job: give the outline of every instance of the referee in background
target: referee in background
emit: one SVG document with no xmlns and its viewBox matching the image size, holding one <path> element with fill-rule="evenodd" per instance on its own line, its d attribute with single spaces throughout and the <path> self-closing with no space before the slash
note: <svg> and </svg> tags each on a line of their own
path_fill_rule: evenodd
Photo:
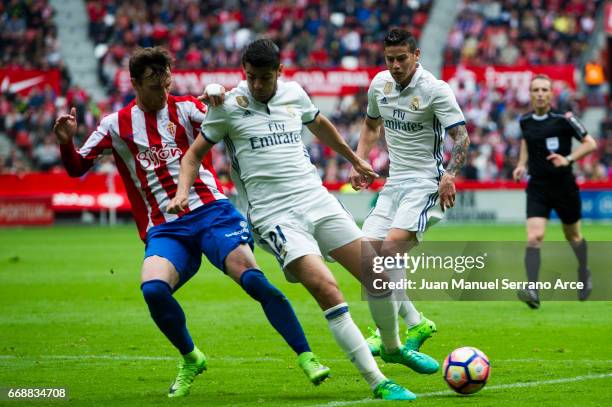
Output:
<svg viewBox="0 0 612 407">
<path fill-rule="evenodd" d="M 537 75 L 531 80 L 530 93 L 533 111 L 521 117 L 520 122 L 522 136 L 519 160 L 517 166 L 513 172 L 513 178 L 518 182 L 526 175 L 527 167 L 530 177 L 527 187 L 527 236 L 528 242 L 525 254 L 525 266 L 529 282 L 537 282 L 540 266 L 540 251 L 551 209 L 555 210 L 561 220 L 565 237 L 570 244 L 578 260 L 578 280 L 584 284 L 584 288 L 578 291 L 578 298 L 582 301 L 587 299 L 592 289 L 591 275 L 587 265 L 587 244 L 580 231 L 581 205 L 579 190 L 572 172 L 572 163 L 586 156 L 596 149 L 596 142 L 587 132 L 583 125 L 570 113 L 562 114 L 551 109 L 552 95 L 552 82 L 547 75 Z M 539 296 L 537 290 L 526 289 L 518 292 L 518 298 L 535 310 L 540 306 Z M 572 152 L 572 137 L 580 141 L 580 146 Z"/>
</svg>

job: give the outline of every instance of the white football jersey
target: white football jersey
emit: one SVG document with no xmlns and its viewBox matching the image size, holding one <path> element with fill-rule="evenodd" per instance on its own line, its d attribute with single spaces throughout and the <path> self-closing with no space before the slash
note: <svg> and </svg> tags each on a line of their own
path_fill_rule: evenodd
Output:
<svg viewBox="0 0 612 407">
<path fill-rule="evenodd" d="M 209 107 L 207 115 L 201 126 L 202 134 L 209 142 L 214 143 L 224 140 L 231 158 L 232 168 L 232 178 L 239 192 L 248 202 L 247 212 L 250 219 L 254 223 L 272 213 L 289 209 L 293 206 L 301 203 L 310 191 L 322 188 L 322 182 L 315 168 L 311 163 L 306 149 L 302 141 L 303 125 L 315 120 L 319 112 L 301 86 L 295 82 L 284 82 L 279 80 L 276 93 L 267 103 L 260 102 L 251 96 L 247 83 L 243 81 L 235 88 L 226 94 L 224 104 L 219 107 Z"/>
<path fill-rule="evenodd" d="M 450 86 L 446 82 L 437 79 L 419 64 L 411 81 L 403 90 L 395 81 L 388 70 L 378 73 L 371 82 L 368 92 L 368 100 L 367 115 L 373 119 L 382 118 L 390 159 L 390 175 L 388 183 L 393 184 L 408 179 L 414 178 L 439 180 L 444 172 L 443 163 L 443 145 L 445 130 L 466 122 Z"/>
</svg>

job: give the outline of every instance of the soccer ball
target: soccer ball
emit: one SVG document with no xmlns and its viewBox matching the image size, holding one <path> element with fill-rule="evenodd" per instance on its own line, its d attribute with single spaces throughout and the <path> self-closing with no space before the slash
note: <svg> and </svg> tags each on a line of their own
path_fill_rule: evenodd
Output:
<svg viewBox="0 0 612 407">
<path fill-rule="evenodd" d="M 477 392 L 484 387 L 489 377 L 490 371 L 490 364 L 486 355 L 478 349 L 473 347 L 462 347 L 455 350 L 448 355 L 444 361 L 443 368 L 444 379 L 453 390 L 461 394 L 472 394 Z"/>
</svg>

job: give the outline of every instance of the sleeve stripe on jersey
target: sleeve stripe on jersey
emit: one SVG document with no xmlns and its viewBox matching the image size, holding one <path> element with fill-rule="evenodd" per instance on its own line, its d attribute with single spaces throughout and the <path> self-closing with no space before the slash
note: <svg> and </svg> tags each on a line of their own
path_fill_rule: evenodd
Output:
<svg viewBox="0 0 612 407">
<path fill-rule="evenodd" d="M 303 125 L 307 125 L 315 121 L 318 116 L 320 113 L 320 111 L 318 110 L 313 119 L 309 121 L 305 122 L 303 122 Z"/>
<path fill-rule="evenodd" d="M 240 166 L 238 160 L 236 156 L 236 150 L 234 145 L 232 141 L 229 137 L 224 138 L 224 139 L 226 146 L 228 149 L 230 154 L 230 158 L 232 163 L 232 166 L 239 176 L 241 173 Z"/>
<path fill-rule="evenodd" d="M 576 133 L 576 136 L 580 139 L 584 138 L 588 133 L 585 127 L 573 116 L 569 117 L 565 117 Z"/>
<path fill-rule="evenodd" d="M 562 114 L 550 112 L 550 116 L 558 118 L 562 118 L 567 121 L 574 131 L 575 132 L 575 136 L 578 140 L 582 140 L 588 133 L 588 132 L 582 123 L 574 116 L 569 112 L 566 114 Z"/>
<path fill-rule="evenodd" d="M 434 134 L 434 148 L 433 155 L 436 160 L 436 166 L 438 173 L 437 181 L 439 182 L 441 178 L 443 172 L 440 168 L 443 163 L 443 155 L 441 149 L 443 138 L 444 133 L 442 129 L 442 125 L 434 114 L 433 125 L 432 123 Z"/>
<path fill-rule="evenodd" d="M 464 125 L 467 123 L 464 121 L 460 121 L 458 122 L 453 124 L 445 128 L 446 131 L 447 129 L 447 131 L 451 129 L 460 125 Z"/>
<path fill-rule="evenodd" d="M 204 132 L 200 131 L 200 133 L 205 140 L 209 142 L 209 143 L 213 145 L 216 144 L 218 143 L 212 140 L 208 137 L 206 135 Z"/>
<path fill-rule="evenodd" d="M 380 118 L 382 116 L 380 115 L 376 117 L 370 116 L 370 115 L 366 113 L 366 116 L 371 119 L 374 120 L 376 120 Z"/>
<path fill-rule="evenodd" d="M 82 146 L 78 153 L 85 159 L 90 160 L 94 160 L 98 158 L 105 150 L 112 148 L 112 140 L 110 130 L 107 130 L 106 134 L 98 140 L 98 143 L 92 146 L 88 146 L 86 141 L 85 146 Z M 102 129 L 102 123 L 100 126 L 90 137 L 93 141 L 100 133 L 100 129 Z"/>
</svg>

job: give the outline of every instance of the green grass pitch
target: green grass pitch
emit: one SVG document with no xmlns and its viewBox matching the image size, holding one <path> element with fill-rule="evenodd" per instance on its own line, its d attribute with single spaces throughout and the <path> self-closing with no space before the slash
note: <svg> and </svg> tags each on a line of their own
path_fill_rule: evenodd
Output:
<svg viewBox="0 0 612 407">
<path fill-rule="evenodd" d="M 261 309 L 236 285 L 205 262 L 198 275 L 176 294 L 184 308 L 194 340 L 209 357 L 209 370 L 197 379 L 188 398 L 168 401 L 165 393 L 176 372 L 176 353 L 150 319 L 139 289 L 139 271 L 143 248 L 132 225 L 113 228 L 91 227 L 0 229 L 0 387 L 68 387 L 70 401 L 0 401 L 0 405 L 211 406 L 343 406 L 381 404 L 371 399 L 369 389 L 333 341 L 321 312 L 302 286 L 286 283 L 273 258 L 257 249 L 257 259 L 269 278 L 285 292 L 292 302 L 315 352 L 332 368 L 333 378 L 317 388 L 310 384 L 296 364 L 296 358 L 267 323 Z M 463 397 L 448 391 L 440 373 L 424 377 L 398 365 L 384 365 L 378 358 L 384 373 L 421 396 L 414 405 L 525 406 L 607 406 L 612 398 L 612 302 L 549 302 L 536 312 L 517 302 L 418 302 L 417 307 L 438 324 L 439 331 L 422 349 L 441 361 L 450 350 L 467 344 L 482 349 L 491 359 L 492 373 L 487 387 L 475 396 Z M 524 240 L 524 226 L 440 226 L 430 232 L 427 239 L 448 240 Z M 331 266 L 351 307 L 352 316 L 363 332 L 371 323 L 366 302 L 361 301 L 359 285 L 336 265 Z M 584 225 L 585 235 L 591 240 L 612 240 L 611 225 Z M 561 240 L 560 226 L 551 225 L 546 239 Z"/>
</svg>

